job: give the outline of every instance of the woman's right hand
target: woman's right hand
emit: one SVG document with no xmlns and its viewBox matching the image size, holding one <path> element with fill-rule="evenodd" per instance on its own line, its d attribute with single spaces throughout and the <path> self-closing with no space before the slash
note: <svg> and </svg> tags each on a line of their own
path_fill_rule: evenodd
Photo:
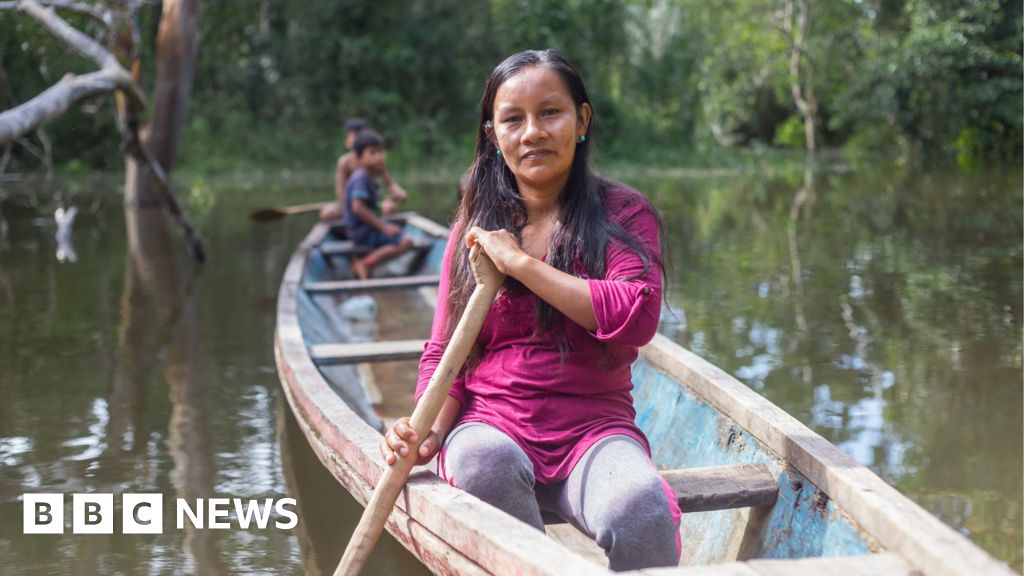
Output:
<svg viewBox="0 0 1024 576">
<path fill-rule="evenodd" d="M 409 417 L 402 417 L 391 428 L 386 431 L 380 443 L 381 455 L 389 466 L 394 464 L 399 454 L 403 457 L 408 456 L 413 444 L 418 441 L 418 436 L 411 426 Z M 420 445 L 415 465 L 423 465 L 430 461 L 439 450 L 441 446 L 441 437 L 432 430 Z"/>
</svg>

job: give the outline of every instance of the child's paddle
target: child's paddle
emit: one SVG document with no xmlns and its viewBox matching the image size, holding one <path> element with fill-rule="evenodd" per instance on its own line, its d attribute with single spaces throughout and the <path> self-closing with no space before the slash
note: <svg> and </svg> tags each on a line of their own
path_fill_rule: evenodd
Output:
<svg viewBox="0 0 1024 576">
<path fill-rule="evenodd" d="M 330 202 L 318 202 L 291 206 L 275 207 L 267 207 L 254 210 L 249 214 L 250 219 L 258 221 L 270 221 L 277 220 L 286 216 L 291 215 L 318 211 Z"/>
<path fill-rule="evenodd" d="M 469 257 L 476 284 L 461 318 L 424 393 L 413 412 L 410 423 L 420 442 L 428 436 L 431 427 L 446 400 L 453 381 L 460 371 L 478 335 L 494 299 L 505 278 L 478 245 L 471 248 Z M 334 574 L 338 576 L 354 576 L 362 570 L 375 545 L 395 503 L 418 457 L 419 443 L 415 443 L 404 457 L 397 453 L 395 463 L 385 468 L 367 505 L 359 523 Z M 454 238 L 450 241 L 462 241 Z"/>
</svg>

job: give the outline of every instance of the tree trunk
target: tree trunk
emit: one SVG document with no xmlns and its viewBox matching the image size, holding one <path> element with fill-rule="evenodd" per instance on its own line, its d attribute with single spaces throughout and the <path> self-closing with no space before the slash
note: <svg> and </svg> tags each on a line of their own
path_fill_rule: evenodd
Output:
<svg viewBox="0 0 1024 576">
<path fill-rule="evenodd" d="M 144 101 L 141 93 L 126 70 L 120 66 L 115 57 L 105 48 L 90 37 L 71 26 L 56 14 L 53 10 L 34 0 L 21 0 L 3 8 L 14 8 L 31 16 L 64 44 L 97 64 L 101 69 L 93 73 L 77 76 L 69 74 L 56 84 L 31 100 L 0 113 L 0 145 L 14 141 L 60 115 L 73 105 L 85 99 L 104 93 L 119 91 L 141 109 Z"/>
<path fill-rule="evenodd" d="M 805 141 L 807 153 L 813 156 L 816 152 L 816 120 L 817 102 L 813 89 L 813 70 L 809 61 L 805 56 L 808 21 L 808 8 L 806 0 L 787 0 L 783 26 L 790 39 L 789 72 L 791 93 L 795 104 L 802 116 L 805 129 Z"/>
<path fill-rule="evenodd" d="M 126 220 L 133 218 L 131 212 L 160 206 L 162 201 L 172 201 L 168 206 L 174 216 L 181 218 L 180 210 L 169 191 L 161 196 L 159 187 L 167 184 L 166 176 L 176 164 L 179 140 L 185 121 L 185 114 L 194 77 L 196 46 L 196 18 L 198 11 L 198 0 L 165 0 L 158 32 L 156 57 L 157 62 L 153 104 L 149 124 L 141 129 L 142 153 L 152 159 L 157 166 L 147 166 L 135 155 L 126 156 L 126 175 L 125 200 Z M 138 121 L 138 110 L 128 104 L 123 120 L 130 125 Z M 196 234 L 194 239 L 190 238 L 194 255 L 199 261 L 203 260 L 202 249 Z M 188 236 L 195 235 L 190 222 L 185 217 L 183 222 Z M 148 174 L 160 171 L 164 174 Z"/>
<path fill-rule="evenodd" d="M 163 9 L 158 32 L 156 57 L 157 61 L 156 78 L 150 122 L 143 132 L 143 142 L 166 172 L 170 173 L 176 164 L 179 140 L 185 121 L 185 116 L 194 78 L 197 41 L 196 24 L 199 0 L 164 0 Z"/>
<path fill-rule="evenodd" d="M 196 49 L 196 22 L 199 0 L 165 0 L 157 38 L 157 69 L 154 104 L 149 125 L 139 127 L 145 100 L 138 85 L 137 37 L 132 19 L 133 2 L 126 0 L 111 0 L 112 10 L 82 5 L 34 0 L 0 1 L 0 10 L 14 9 L 31 15 L 52 34 L 81 55 L 94 61 L 101 69 L 97 72 L 76 77 L 70 75 L 30 101 L 0 113 L 0 145 L 5 145 L 34 129 L 43 144 L 48 175 L 50 171 L 49 141 L 39 127 L 44 123 L 60 115 L 77 102 L 104 92 L 115 92 L 118 108 L 118 122 L 127 154 L 125 206 L 127 210 L 164 206 L 182 227 L 193 256 L 199 262 L 205 261 L 205 252 L 196 229 L 173 193 L 168 175 L 176 163 L 178 146 L 194 76 Z M 66 22 L 49 5 L 66 10 L 90 12 L 95 19 L 107 25 L 113 52 Z M 7 146 L 0 163 L 5 169 L 10 150 Z M 24 139 L 17 141 L 31 151 Z"/>
</svg>

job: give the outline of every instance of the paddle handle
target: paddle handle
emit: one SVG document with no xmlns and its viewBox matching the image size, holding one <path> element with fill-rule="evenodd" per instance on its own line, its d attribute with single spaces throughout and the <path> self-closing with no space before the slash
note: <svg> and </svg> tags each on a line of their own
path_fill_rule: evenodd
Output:
<svg viewBox="0 0 1024 576">
<path fill-rule="evenodd" d="M 287 215 L 291 215 L 309 212 L 318 211 L 331 202 L 317 202 L 304 204 L 294 205 L 282 208 L 282 212 Z"/>
<path fill-rule="evenodd" d="M 470 261 L 477 283 L 445 351 L 411 417 L 410 424 L 420 441 L 426 438 L 448 396 L 451 386 L 466 360 L 475 342 L 493 301 L 505 278 L 477 245 L 470 250 Z M 371 553 L 418 457 L 419 445 L 418 441 L 404 457 L 396 453 L 396 463 L 384 469 L 344 554 L 335 572 L 335 576 L 353 576 L 360 573 Z"/>
</svg>

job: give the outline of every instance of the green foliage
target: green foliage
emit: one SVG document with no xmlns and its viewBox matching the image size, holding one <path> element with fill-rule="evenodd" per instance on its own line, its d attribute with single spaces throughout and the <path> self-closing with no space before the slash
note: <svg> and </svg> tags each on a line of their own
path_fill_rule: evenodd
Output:
<svg viewBox="0 0 1024 576">
<path fill-rule="evenodd" d="M 936 0 L 910 0 L 904 7 L 901 27 L 898 31 L 876 30 L 867 37 L 871 55 L 837 103 L 837 123 L 852 126 L 856 132 L 893 132 L 902 136 L 908 144 L 929 155 L 990 156 L 1009 158 L 1020 157 L 1022 132 L 1021 103 L 1023 95 L 1021 80 L 1021 4 L 995 0 L 979 0 L 968 3 L 949 3 Z"/>
<path fill-rule="evenodd" d="M 804 146 L 805 142 L 805 132 L 804 123 L 802 117 L 795 115 L 790 117 L 779 126 L 776 130 L 774 142 L 781 146 L 794 148 Z"/>
<path fill-rule="evenodd" d="M 5 110 L 30 99 L 57 82 L 67 73 L 80 74 L 95 70 L 95 65 L 90 61 L 71 52 L 33 19 L 14 11 L 0 11 L 0 80 L 0 110 Z M 97 99 L 72 108 L 57 122 L 43 128 L 52 143 L 55 163 L 62 164 L 76 159 L 93 169 L 112 169 L 122 162 L 117 152 L 117 129 L 110 121 L 112 113 L 112 101 L 108 99 Z M 98 25 L 90 20 L 69 15 L 67 20 L 84 32 L 98 34 Z M 15 170 L 20 160 L 34 166 L 36 162 L 35 158 L 25 159 L 21 147 L 15 150 Z M 28 135 L 27 140 L 37 148 L 43 148 L 43 142 L 35 135 Z"/>
<path fill-rule="evenodd" d="M 350 116 L 367 116 L 389 139 L 394 161 L 416 166 L 444 161 L 464 165 L 470 162 L 482 88 L 491 69 L 504 57 L 520 49 L 553 47 L 565 53 L 585 77 L 596 111 L 595 138 L 603 159 L 683 165 L 747 147 L 759 154 L 766 146 L 802 147 L 802 118 L 793 101 L 789 61 L 792 36 L 784 31 L 786 0 L 491 0 L 483 2 L 388 0 L 369 2 L 354 0 L 239 0 L 202 3 L 197 71 L 181 159 L 191 169 L 229 170 L 251 163 L 292 167 L 323 166 L 343 150 L 341 125 Z M 858 154 L 884 153 L 956 159 L 964 166 L 993 159 L 1013 161 L 1021 156 L 1021 5 L 1003 0 L 867 0 L 857 3 L 825 0 L 808 2 L 808 30 L 797 81 L 817 100 L 817 139 L 822 147 L 844 147 Z M 73 56 L 23 14 L 0 12 L 0 61 L 9 76 L 15 102 L 27 100 L 67 72 L 89 71 L 91 64 Z M 94 168 L 119 165 L 110 98 L 78 107 L 48 128 L 60 165 L 76 159 Z M 152 55 L 159 8 L 148 4 L 139 11 L 145 85 L 152 83 Z M 96 24 L 70 17 L 75 25 L 96 36 Z"/>
</svg>

